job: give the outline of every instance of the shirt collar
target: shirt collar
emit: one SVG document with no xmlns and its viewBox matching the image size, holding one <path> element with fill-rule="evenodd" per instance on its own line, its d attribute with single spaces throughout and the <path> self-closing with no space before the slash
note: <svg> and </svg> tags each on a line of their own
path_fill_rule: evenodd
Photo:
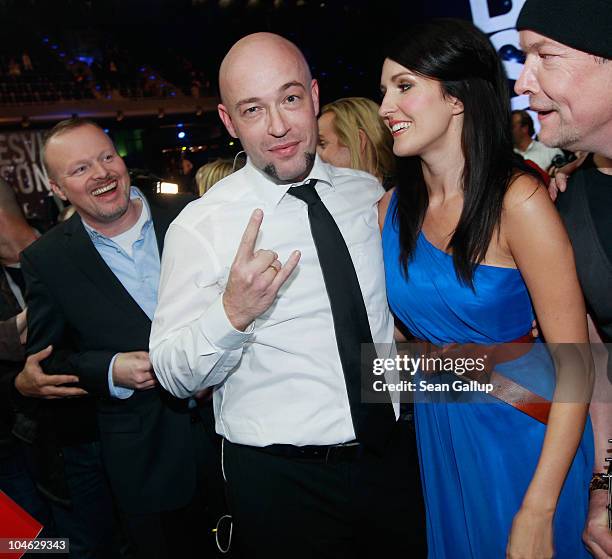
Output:
<svg viewBox="0 0 612 559">
<path fill-rule="evenodd" d="M 327 165 L 316 154 L 314 163 L 312 168 L 305 180 L 289 184 L 275 184 L 265 173 L 254 166 L 249 157 L 243 170 L 245 177 L 251 188 L 255 190 L 258 198 L 262 200 L 269 206 L 273 207 L 277 206 L 290 188 L 304 183 L 312 179 L 316 179 L 319 184 L 324 184 L 333 187 L 331 176 Z"/>
<path fill-rule="evenodd" d="M 142 204 L 142 211 L 146 213 L 146 219 L 142 225 L 141 231 L 152 222 L 150 208 L 147 200 L 140 190 L 136 186 L 131 186 L 130 191 L 130 200 L 140 199 Z M 104 239 L 108 239 L 108 237 L 99 232 L 90 226 L 81 218 L 81 221 L 86 231 L 92 240 L 93 242 Z M 133 227 L 137 226 L 141 219 L 139 218 Z"/>
</svg>

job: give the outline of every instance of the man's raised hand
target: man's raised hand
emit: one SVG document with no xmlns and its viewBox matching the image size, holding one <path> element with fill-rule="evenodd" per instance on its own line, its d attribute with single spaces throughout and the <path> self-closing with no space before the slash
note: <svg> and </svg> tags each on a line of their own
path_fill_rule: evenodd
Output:
<svg viewBox="0 0 612 559">
<path fill-rule="evenodd" d="M 223 300 L 224 309 L 230 322 L 237 330 L 244 331 L 252 322 L 272 305 L 279 290 L 291 274 L 299 262 L 300 256 L 300 251 L 293 251 L 284 265 L 281 264 L 276 253 L 270 250 L 255 250 L 256 241 L 263 218 L 263 213 L 262 209 L 255 209 L 252 214 L 243 235 L 231 268 Z"/>
</svg>

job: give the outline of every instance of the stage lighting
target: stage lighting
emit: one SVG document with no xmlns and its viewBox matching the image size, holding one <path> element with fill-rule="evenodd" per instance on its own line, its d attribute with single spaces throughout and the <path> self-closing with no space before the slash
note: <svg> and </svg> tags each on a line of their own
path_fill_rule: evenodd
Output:
<svg viewBox="0 0 612 559">
<path fill-rule="evenodd" d="M 166 194 L 178 194 L 178 184 L 174 183 L 164 182 L 161 181 L 157 183 L 157 193 Z"/>
</svg>

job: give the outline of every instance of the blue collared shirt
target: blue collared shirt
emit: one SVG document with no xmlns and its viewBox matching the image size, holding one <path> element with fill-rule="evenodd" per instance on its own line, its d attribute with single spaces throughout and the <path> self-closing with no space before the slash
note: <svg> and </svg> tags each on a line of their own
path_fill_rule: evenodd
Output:
<svg viewBox="0 0 612 559">
<path fill-rule="evenodd" d="M 141 227 L 136 239 L 132 244 L 132 254 L 130 255 L 114 240 L 101 234 L 83 222 L 85 228 L 91 239 L 94 246 L 107 265 L 147 316 L 152 320 L 156 309 L 160 274 L 160 257 L 149 206 L 143 194 L 135 187 L 131 187 L 130 196 L 132 200 L 140 199 L 142 203 L 142 209 L 141 216 L 133 227 Z M 111 396 L 123 399 L 130 397 L 133 393 L 133 389 L 115 386 L 112 379 L 112 370 L 117 354 L 110 363 L 108 374 L 108 383 Z"/>
</svg>

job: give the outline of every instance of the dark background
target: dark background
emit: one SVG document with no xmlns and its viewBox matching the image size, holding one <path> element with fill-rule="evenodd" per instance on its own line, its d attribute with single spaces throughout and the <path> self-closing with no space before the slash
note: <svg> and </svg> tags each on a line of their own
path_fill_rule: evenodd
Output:
<svg viewBox="0 0 612 559">
<path fill-rule="evenodd" d="M 200 77 L 208 99 L 217 96 L 217 71 L 223 56 L 235 41 L 246 34 L 257 31 L 276 32 L 292 40 L 303 50 L 320 85 L 322 104 L 347 96 L 364 96 L 379 101 L 379 79 L 385 45 L 408 24 L 433 17 L 456 17 L 472 20 L 469 0 L 429 0 L 379 1 L 351 0 L 76 0 L 58 1 L 40 0 L 0 0 L 0 55 L 4 53 L 5 60 L 24 51 L 55 47 L 55 54 L 65 51 L 67 57 L 82 56 L 96 67 L 104 67 L 111 58 L 116 61 L 125 78 L 137 77 L 144 68 L 151 68 L 189 96 L 189 75 L 195 71 Z M 130 168 L 143 169 L 188 188 L 198 167 L 220 156 L 231 157 L 240 150 L 239 143 L 232 140 L 221 125 L 215 111 L 198 114 L 169 114 L 160 119 L 155 115 L 135 117 L 96 119 L 108 131 Z M 511 9 L 511 0 L 488 0 L 490 15 L 503 14 Z M 55 122 L 30 122 L 28 130 L 49 129 Z M 194 170 L 185 177 L 181 163 L 186 157 L 193 164 Z M 9 125 L 0 125 L 0 133 L 8 132 Z"/>
</svg>

